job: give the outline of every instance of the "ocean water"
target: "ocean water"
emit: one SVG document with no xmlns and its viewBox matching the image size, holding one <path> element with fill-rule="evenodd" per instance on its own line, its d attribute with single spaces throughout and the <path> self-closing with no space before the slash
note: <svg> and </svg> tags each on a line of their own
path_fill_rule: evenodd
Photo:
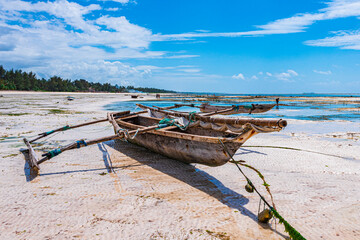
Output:
<svg viewBox="0 0 360 240">
<path fill-rule="evenodd" d="M 337 104 L 323 102 L 319 103 L 292 100 L 290 101 L 285 101 L 281 100 L 278 109 L 276 106 L 271 110 L 265 113 L 249 114 L 236 114 L 231 116 L 245 116 L 255 118 L 273 118 L 292 119 L 316 121 L 328 121 L 341 120 L 360 123 L 360 102 L 356 103 L 353 102 L 348 104 L 347 103 Z M 180 104 L 182 102 L 176 101 L 128 101 L 126 102 L 116 102 L 106 105 L 104 108 L 109 111 L 122 111 L 127 110 L 136 111 L 141 109 L 135 105 L 138 103 L 149 106 L 154 106 L 165 107 L 174 105 L 176 103 Z M 263 104 L 274 104 L 275 100 L 263 101 L 254 101 L 252 98 L 251 102 L 244 102 L 237 104 L 240 105 Z M 198 108 L 186 107 L 176 108 L 176 110 L 188 112 L 200 110 Z M 210 103 L 216 105 L 230 106 L 235 103 L 214 102 L 216 103 Z M 186 101 L 185 104 L 193 103 L 197 105 L 202 103 L 194 101 L 192 102 Z"/>
</svg>

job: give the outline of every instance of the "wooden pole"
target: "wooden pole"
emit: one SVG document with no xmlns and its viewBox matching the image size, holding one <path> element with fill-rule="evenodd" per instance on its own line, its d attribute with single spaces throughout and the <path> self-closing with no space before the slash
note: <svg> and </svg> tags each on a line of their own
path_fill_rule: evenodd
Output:
<svg viewBox="0 0 360 240">
<path fill-rule="evenodd" d="M 67 130 L 68 129 L 72 129 L 81 127 L 98 123 L 108 121 L 108 118 L 105 119 L 101 119 L 93 121 L 75 125 L 70 126 L 68 125 L 65 126 L 51 131 L 49 132 L 44 132 L 37 135 L 41 135 L 40 136 L 34 139 L 29 141 L 29 143 L 35 142 L 35 141 L 47 136 L 51 135 L 53 133 Z M 112 113 L 110 114 L 115 115 L 114 118 L 115 119 L 126 117 L 133 115 L 144 113 L 148 112 L 146 111 L 142 111 L 130 114 L 130 111 L 125 111 L 121 112 Z"/>
<path fill-rule="evenodd" d="M 223 117 L 216 118 L 212 118 L 209 116 L 203 116 L 198 114 L 194 114 L 195 119 L 200 120 L 205 122 L 229 124 L 242 125 L 249 123 L 260 126 L 271 127 L 280 127 L 282 128 L 287 126 L 287 121 L 282 119 L 278 120 L 268 119 L 261 119 L 245 118 Z M 189 115 L 189 113 L 173 111 L 168 111 L 157 109 L 139 104 L 136 104 L 140 107 L 144 109 L 149 109 L 153 111 L 157 111 L 165 114 L 179 117 L 183 117 L 187 118 Z"/>
<path fill-rule="evenodd" d="M 176 108 L 179 108 L 184 106 L 193 107 L 197 107 L 196 105 L 192 104 L 174 104 L 173 106 L 165 107 L 152 106 L 154 107 L 161 110 L 168 110 Z"/>
<path fill-rule="evenodd" d="M 31 145 L 29 141 L 25 138 L 23 140 L 27 147 L 28 147 L 28 150 L 29 162 L 30 160 L 29 164 L 31 168 L 36 168 L 36 170 L 39 170 L 40 169 L 37 163 L 38 161 L 37 157 L 34 150 Z"/>
<path fill-rule="evenodd" d="M 108 120 L 113 126 L 115 131 L 115 133 L 119 133 L 121 129 L 114 119 L 113 115 L 110 113 L 107 114 Z"/>
<path fill-rule="evenodd" d="M 118 139 L 121 139 L 125 137 L 124 134 L 115 134 L 117 135 L 113 135 L 105 137 L 95 139 L 86 141 L 86 146 L 96 144 L 102 142 Z M 85 144 L 78 144 L 78 142 L 73 142 L 75 143 L 72 143 L 59 149 L 59 150 L 61 153 L 65 151 L 77 148 L 80 148 L 85 146 Z M 155 125 L 153 126 L 141 128 L 137 130 L 133 130 L 128 132 L 129 135 L 137 132 L 139 134 L 153 130 L 159 127 L 158 125 Z M 43 154 L 44 157 L 38 161 L 37 160 L 37 164 L 40 164 L 50 159 L 51 157 L 48 152 L 47 154 Z M 84 143 L 83 140 L 80 140 L 80 141 Z"/>
<path fill-rule="evenodd" d="M 229 112 L 234 111 L 234 108 L 233 107 L 231 108 L 218 111 L 216 111 L 208 113 L 203 114 L 200 116 L 210 116 L 218 114 L 226 113 Z"/>
</svg>

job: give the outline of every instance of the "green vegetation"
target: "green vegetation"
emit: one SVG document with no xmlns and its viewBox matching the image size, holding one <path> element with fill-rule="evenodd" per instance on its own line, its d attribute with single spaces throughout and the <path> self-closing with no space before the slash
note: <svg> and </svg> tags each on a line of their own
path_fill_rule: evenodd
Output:
<svg viewBox="0 0 360 240">
<path fill-rule="evenodd" d="M 13 157 L 19 155 L 17 154 L 10 154 L 5 156 L 2 158 Z"/>
<path fill-rule="evenodd" d="M 52 114 L 69 114 L 70 112 L 65 110 L 57 109 L 49 109 L 49 113 Z"/>
<path fill-rule="evenodd" d="M 14 116 L 18 116 L 27 115 L 30 113 L 0 113 L 0 115 Z"/>
<path fill-rule="evenodd" d="M 82 79 L 73 81 L 67 79 L 65 80 L 58 76 L 54 76 L 47 80 L 43 78 L 39 80 L 33 72 L 28 73 L 21 70 L 14 70 L 12 69 L 8 71 L 4 69 L 2 65 L 0 65 L 0 90 L 4 90 L 47 91 L 70 92 L 111 92 L 115 93 L 122 92 L 137 91 L 149 93 L 174 93 L 174 91 L 152 88 L 145 88 L 141 87 L 137 88 L 132 86 L 126 86 L 112 85 L 108 83 L 103 84 L 99 83 L 88 82 L 87 80 Z"/>
</svg>

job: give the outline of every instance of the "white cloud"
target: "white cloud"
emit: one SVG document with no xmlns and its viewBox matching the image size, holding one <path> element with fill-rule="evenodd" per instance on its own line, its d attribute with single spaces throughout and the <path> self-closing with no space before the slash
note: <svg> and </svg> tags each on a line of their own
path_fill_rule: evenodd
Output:
<svg viewBox="0 0 360 240">
<path fill-rule="evenodd" d="M 0 58 L 3 64 L 30 71 L 34 71 L 43 76 L 60 75 L 67 78 L 75 79 L 81 76 L 90 80 L 102 82 L 122 78 L 133 78 L 146 77 L 150 69 L 138 69 L 134 66 L 121 62 L 125 59 L 138 58 L 180 58 L 197 57 L 197 55 L 192 55 L 181 52 L 148 51 L 152 35 L 151 30 L 132 23 L 124 16 L 120 17 L 103 16 L 89 20 L 86 16 L 102 8 L 97 4 L 92 4 L 85 6 L 65 0 L 32 3 L 18 0 L 0 0 Z"/>
<path fill-rule="evenodd" d="M 137 58 L 190 58 L 199 56 L 182 52 L 148 51 L 151 41 L 169 41 L 188 40 L 201 37 L 227 37 L 250 36 L 272 34 L 280 34 L 304 31 L 307 27 L 317 21 L 354 16 L 360 17 L 360 1 L 343 1 L 337 0 L 327 3 L 326 7 L 314 13 L 298 14 L 289 18 L 279 19 L 264 25 L 258 26 L 258 30 L 241 32 L 227 32 L 213 33 L 206 30 L 197 30 L 191 33 L 171 34 L 155 34 L 149 29 L 131 22 L 125 16 L 117 17 L 103 16 L 97 17 L 97 11 L 102 10 L 101 0 L 95 4 L 83 5 L 69 0 L 41 1 L 34 2 L 17 0 L 0 0 L 0 58 L 9 65 L 15 66 L 30 70 L 34 69 L 46 75 L 62 73 L 64 77 L 72 75 L 76 78 L 76 70 L 81 73 L 91 72 L 90 65 L 102 73 L 103 78 L 96 74 L 87 74 L 88 80 L 98 80 L 115 79 L 119 76 L 134 78 L 144 76 L 156 70 L 146 68 L 142 69 L 122 62 L 126 59 Z M 355 32 L 338 32 L 336 36 L 319 40 L 307 41 L 306 44 L 316 46 L 335 46 L 350 49 L 360 49 L 360 33 Z M 296 72 L 292 70 L 277 75 L 277 77 L 285 79 L 296 76 Z M 115 2 L 125 4 L 136 1 L 122 0 L 111 0 Z M 242 73 L 232 76 L 236 79 L 246 79 Z M 194 70 L 188 70 L 188 74 L 195 73 Z M 107 68 L 110 75 L 104 73 Z M 275 76 L 270 73 L 266 73 L 267 76 Z M 106 10 L 118 10 L 118 8 L 110 9 Z M 97 63 L 101 66 L 96 68 Z"/>
<path fill-rule="evenodd" d="M 350 17 L 360 17 L 360 1 L 356 0 L 335 0 L 325 3 L 327 6 L 313 13 L 299 13 L 291 17 L 276 20 L 263 25 L 256 26 L 259 30 L 236 32 L 219 32 L 215 33 L 209 32 L 195 32 L 175 34 L 157 34 L 153 35 L 153 41 L 180 41 L 191 40 L 195 38 L 210 37 L 230 37 L 253 36 L 262 35 L 295 33 L 302 32 L 311 25 L 318 21 L 322 21 Z M 304 43 L 313 46 L 339 46 L 345 49 L 355 49 L 360 50 L 358 34 L 352 34 L 352 36 L 349 35 L 332 38 L 327 38 L 322 40 L 308 41 Z"/>
<path fill-rule="evenodd" d="M 238 73 L 240 74 L 234 75 L 231 77 L 234 79 L 238 79 L 245 80 L 245 78 L 243 74 L 242 73 Z"/>
<path fill-rule="evenodd" d="M 293 70 L 290 69 L 286 71 L 292 76 L 298 76 L 298 73 Z"/>
<path fill-rule="evenodd" d="M 200 69 L 188 68 L 184 68 L 182 69 L 178 69 L 178 71 L 180 71 L 190 73 L 197 73 L 201 71 Z"/>
<path fill-rule="evenodd" d="M 199 57 L 199 55 L 191 55 L 187 54 L 184 54 L 180 55 L 176 55 L 168 56 L 164 56 L 164 58 L 173 59 L 186 58 L 190 58 Z"/>
<path fill-rule="evenodd" d="M 292 81 L 294 80 L 289 80 L 293 77 L 299 76 L 298 75 L 298 73 L 293 70 L 290 70 L 290 69 L 285 72 L 280 73 L 273 75 L 278 79 L 284 81 Z"/>
<path fill-rule="evenodd" d="M 323 16 L 323 14 L 299 14 L 297 15 L 289 18 L 281 19 L 274 21 L 264 25 L 256 26 L 262 29 L 266 30 L 270 33 L 292 33 L 301 32 L 308 26 L 312 24 L 316 21 L 318 20 L 322 20 Z"/>
<path fill-rule="evenodd" d="M 251 79 L 256 80 L 259 78 L 255 75 L 254 74 L 251 78 Z"/>
<path fill-rule="evenodd" d="M 107 1 L 118 2 L 119 3 L 126 4 L 130 2 L 130 0 L 98 0 L 101 1 L 105 1 L 103 2 Z"/>
<path fill-rule="evenodd" d="M 113 84 L 120 83 L 124 85 L 132 84 L 135 81 L 151 75 L 151 68 L 146 68 L 138 69 L 129 65 L 123 63 L 119 61 L 100 61 L 81 61 L 77 62 L 65 63 L 60 61 L 52 62 L 48 65 L 36 67 L 32 67 L 31 70 L 37 73 L 46 73 L 44 74 L 38 74 L 47 78 L 54 75 L 69 79 L 91 79 L 97 82 L 104 82 L 104 78 L 108 82 Z"/>
<path fill-rule="evenodd" d="M 109 11 L 113 11 L 113 12 L 121 10 L 118 8 L 107 8 L 103 10 Z"/>
<path fill-rule="evenodd" d="M 360 50 L 360 31 L 358 30 L 356 31 L 341 31 L 335 32 L 336 35 L 332 37 L 328 37 L 323 39 L 305 41 L 306 46 L 307 45 L 313 46 L 332 47 L 339 47 L 343 49 L 347 49 Z"/>
<path fill-rule="evenodd" d="M 325 71 L 313 70 L 313 72 L 324 75 L 329 75 L 333 73 L 329 70 L 330 71 Z"/>
</svg>

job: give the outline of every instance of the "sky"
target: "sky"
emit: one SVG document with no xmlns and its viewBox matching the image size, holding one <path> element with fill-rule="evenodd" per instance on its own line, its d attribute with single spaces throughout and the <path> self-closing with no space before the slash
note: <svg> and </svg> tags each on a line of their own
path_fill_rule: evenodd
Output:
<svg viewBox="0 0 360 240">
<path fill-rule="evenodd" d="M 80 79 L 96 82 L 159 88 L 187 92 L 208 92 L 249 94 L 296 93 L 360 93 L 360 0 L 254 0 L 250 1 L 228 0 L 219 1 L 211 0 L 67 0 L 43 1 L 0 0 L 0 64 L 6 69 L 20 69 L 34 72 L 40 78 L 48 78 L 54 75 L 73 80 Z"/>
</svg>

